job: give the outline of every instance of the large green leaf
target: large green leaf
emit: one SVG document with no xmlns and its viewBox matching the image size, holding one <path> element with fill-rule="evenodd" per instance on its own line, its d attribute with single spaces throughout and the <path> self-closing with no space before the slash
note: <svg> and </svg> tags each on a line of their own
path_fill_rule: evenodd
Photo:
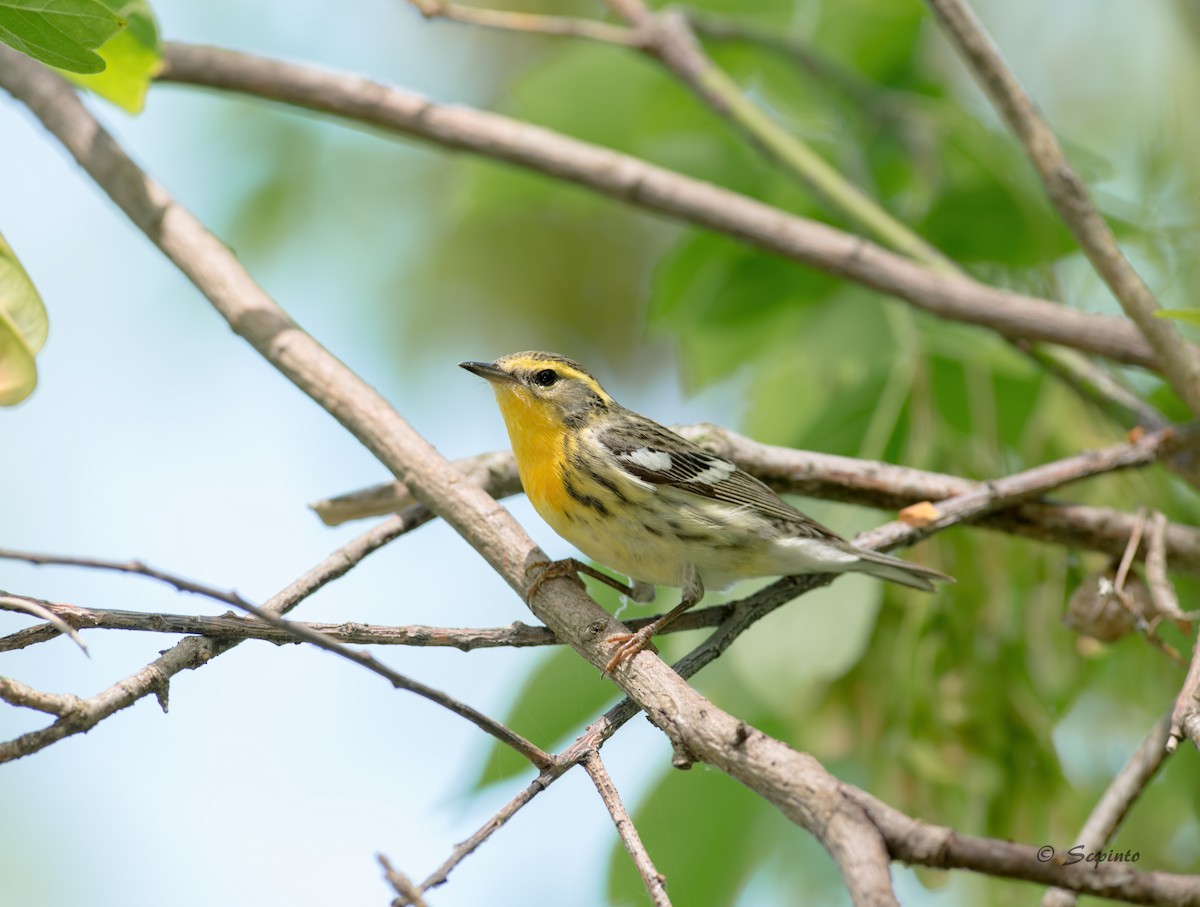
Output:
<svg viewBox="0 0 1200 907">
<path fill-rule="evenodd" d="M 0 0 L 0 41 L 44 63 L 77 73 L 100 73 L 106 68 L 105 60 L 94 51 L 125 27 L 125 21 L 100 0 Z"/>
<path fill-rule="evenodd" d="M 97 51 L 107 65 L 103 71 L 88 75 L 66 74 L 74 81 L 131 113 L 137 113 L 142 110 L 149 85 L 162 66 L 161 53 L 157 26 L 147 0 L 100 0 L 111 12 L 129 24 Z"/>
<path fill-rule="evenodd" d="M 36 385 L 37 376 L 34 358 L 45 342 L 48 330 L 48 320 L 44 305 L 35 287 L 4 237 L 0 234 L 0 406 L 15 405 L 28 397 Z"/>
</svg>

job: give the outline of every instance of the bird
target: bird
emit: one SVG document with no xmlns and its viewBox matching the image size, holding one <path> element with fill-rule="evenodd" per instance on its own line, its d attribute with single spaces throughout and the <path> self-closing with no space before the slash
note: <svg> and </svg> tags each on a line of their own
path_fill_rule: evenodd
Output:
<svg viewBox="0 0 1200 907">
<path fill-rule="evenodd" d="M 583 572 L 613 586 L 641 604 L 652 602 L 658 585 L 681 588 L 679 605 L 638 631 L 611 635 L 604 641 L 615 648 L 604 675 L 651 645 L 654 636 L 711 590 L 720 590 L 743 578 L 857 572 L 930 593 L 953 578 L 934 569 L 856 546 L 789 504 L 759 479 L 654 421 L 618 404 L 583 366 L 563 355 L 528 350 L 489 361 L 464 361 L 459 366 L 490 382 L 503 418 L 526 496 L 547 524 L 588 558 L 630 578 L 629 586 L 571 557 L 548 565 L 528 588 L 529 601 L 546 579 Z"/>
</svg>

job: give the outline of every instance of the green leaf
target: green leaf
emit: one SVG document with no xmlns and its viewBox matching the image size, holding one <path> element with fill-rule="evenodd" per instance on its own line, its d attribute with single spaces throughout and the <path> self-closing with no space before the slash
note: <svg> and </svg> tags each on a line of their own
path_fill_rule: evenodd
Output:
<svg viewBox="0 0 1200 907">
<path fill-rule="evenodd" d="M 32 282 L 9 245 L 0 234 L 0 406 L 13 406 L 28 397 L 36 385 L 37 376 L 34 357 L 44 344 L 48 331 L 48 320 L 44 305 Z"/>
<path fill-rule="evenodd" d="M 729 777 L 700 767 L 688 772 L 671 771 L 658 782 L 633 812 L 633 821 L 658 869 L 668 877 L 671 897 L 676 904 L 725 906 L 736 902 L 737 890 L 750 874 L 763 849 L 779 843 L 760 840 L 756 830 L 772 808 Z M 610 853 L 608 881 L 610 902 L 618 904 L 645 903 L 645 890 L 623 847 L 616 843 Z M 650 756 L 665 764 L 670 756 L 664 750 Z"/>
<path fill-rule="evenodd" d="M 128 27 L 118 33 L 98 50 L 107 66 L 103 71 L 88 75 L 66 74 L 71 80 L 131 113 L 141 113 L 150 84 L 162 66 L 161 50 L 156 22 L 146 0 L 101 0 L 113 13 L 128 23 Z"/>
<path fill-rule="evenodd" d="M 554 748 L 569 734 L 600 713 L 603 707 L 615 699 L 616 691 L 608 682 L 601 679 L 597 671 L 569 648 L 563 646 L 543 660 L 523 685 L 516 701 L 504 722 L 548 750 Z M 476 782 L 476 788 L 516 776 L 529 769 L 529 763 L 510 748 L 497 742 L 492 745 L 486 762 Z"/>
<path fill-rule="evenodd" d="M 1165 309 L 1155 312 L 1155 317 L 1176 320 L 1193 323 L 1200 323 L 1200 309 L 1171 310 Z"/>
<path fill-rule="evenodd" d="M 0 41 L 46 64 L 77 73 L 99 73 L 105 69 L 105 60 L 95 51 L 123 28 L 126 23 L 100 0 L 0 0 Z"/>
</svg>

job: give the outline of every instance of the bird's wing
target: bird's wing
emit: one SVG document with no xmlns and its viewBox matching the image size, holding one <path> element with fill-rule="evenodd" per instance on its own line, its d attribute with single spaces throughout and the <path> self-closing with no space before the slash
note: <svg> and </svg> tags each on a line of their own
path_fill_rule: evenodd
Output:
<svg viewBox="0 0 1200 907">
<path fill-rule="evenodd" d="M 794 535 L 840 542 L 844 541 L 840 536 L 785 502 L 770 488 L 729 461 L 708 452 L 684 438 L 650 420 L 631 413 L 624 424 L 607 429 L 599 435 L 599 441 L 614 455 L 619 466 L 631 476 L 654 485 L 663 485 L 692 494 L 752 509 L 768 519 L 786 524 L 787 531 Z"/>
</svg>

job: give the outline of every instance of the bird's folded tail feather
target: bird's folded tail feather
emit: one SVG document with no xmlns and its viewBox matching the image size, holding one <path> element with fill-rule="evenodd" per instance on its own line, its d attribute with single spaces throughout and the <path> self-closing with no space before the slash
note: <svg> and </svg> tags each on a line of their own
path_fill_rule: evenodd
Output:
<svg viewBox="0 0 1200 907">
<path fill-rule="evenodd" d="M 955 583 L 953 578 L 934 569 L 876 552 L 860 549 L 855 551 L 860 557 L 860 561 L 849 569 L 855 572 L 863 572 L 881 579 L 928 592 L 936 592 L 936 583 Z"/>
</svg>

